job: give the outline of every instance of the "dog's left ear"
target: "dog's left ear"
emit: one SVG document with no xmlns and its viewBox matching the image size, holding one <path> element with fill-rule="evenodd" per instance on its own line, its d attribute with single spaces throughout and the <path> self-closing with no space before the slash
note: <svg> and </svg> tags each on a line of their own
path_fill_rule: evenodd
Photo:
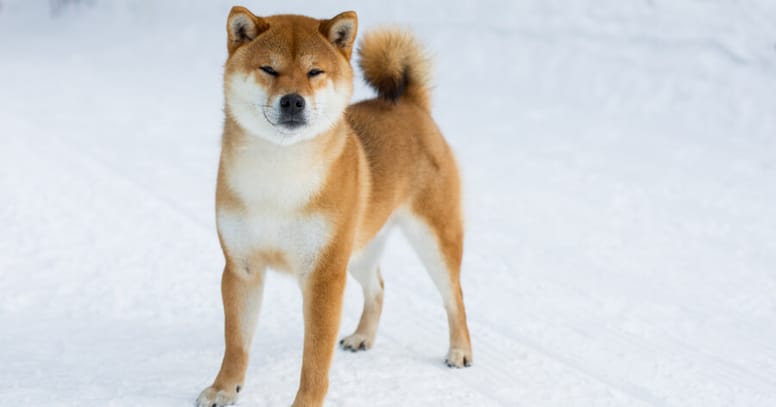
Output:
<svg viewBox="0 0 776 407">
<path fill-rule="evenodd" d="M 353 11 L 348 11 L 339 14 L 333 18 L 328 20 L 321 20 L 319 30 L 348 60 L 351 57 L 353 46 L 357 31 L 357 14 Z"/>
</svg>

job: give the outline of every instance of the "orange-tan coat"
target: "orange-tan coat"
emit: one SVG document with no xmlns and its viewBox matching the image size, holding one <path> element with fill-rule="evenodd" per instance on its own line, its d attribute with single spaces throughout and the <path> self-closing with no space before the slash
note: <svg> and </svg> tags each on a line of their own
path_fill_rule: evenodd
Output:
<svg viewBox="0 0 776 407">
<path fill-rule="evenodd" d="M 374 343 L 382 307 L 383 281 L 377 264 L 389 229 L 395 224 L 401 227 L 422 260 L 441 294 L 448 317 L 450 341 L 447 365 L 462 368 L 473 361 L 459 277 L 463 246 L 463 233 L 459 176 L 454 157 L 430 115 L 428 62 L 412 36 L 399 30 L 381 30 L 366 35 L 359 50 L 360 64 L 368 83 L 376 89 L 379 97 L 349 106 L 353 77 L 350 59 L 357 30 L 357 14 L 348 11 L 326 21 L 291 14 L 259 18 L 243 7 L 233 7 L 227 22 L 228 56 L 224 72 L 225 118 L 216 196 L 218 233 L 226 261 L 222 279 L 226 348 L 221 368 L 213 384 L 201 393 L 196 404 L 209 407 L 234 404 L 243 384 L 267 268 L 284 271 L 298 278 L 303 294 L 305 330 L 301 379 L 293 406 L 321 406 L 328 388 L 328 373 L 336 342 L 348 269 L 363 287 L 364 309 L 356 331 L 339 342 L 346 350 L 368 350 Z"/>
</svg>

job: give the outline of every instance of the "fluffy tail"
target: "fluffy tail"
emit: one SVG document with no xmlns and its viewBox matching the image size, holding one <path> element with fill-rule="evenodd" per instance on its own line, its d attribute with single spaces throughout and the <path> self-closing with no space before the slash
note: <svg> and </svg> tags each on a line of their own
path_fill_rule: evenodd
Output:
<svg viewBox="0 0 776 407">
<path fill-rule="evenodd" d="M 358 51 L 360 58 L 359 63 L 367 83 L 376 90 L 379 96 L 389 101 L 408 100 L 413 102 L 426 110 L 430 110 L 430 61 L 421 46 L 411 34 L 398 29 L 381 29 L 369 32 L 364 36 Z"/>
</svg>

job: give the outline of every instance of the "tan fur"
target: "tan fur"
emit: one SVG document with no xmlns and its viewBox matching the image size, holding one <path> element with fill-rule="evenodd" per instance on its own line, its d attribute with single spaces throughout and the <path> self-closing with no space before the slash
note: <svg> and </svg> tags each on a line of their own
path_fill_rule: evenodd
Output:
<svg viewBox="0 0 776 407">
<path fill-rule="evenodd" d="M 260 134 L 270 127 L 259 118 L 256 123 L 250 109 L 244 109 L 243 85 L 255 87 L 268 101 L 255 101 L 257 110 L 284 94 L 297 93 L 314 104 L 321 98 L 342 96 L 349 99 L 352 88 L 352 72 L 349 61 L 357 27 L 356 14 L 348 11 L 329 20 L 287 15 L 260 18 L 241 7 L 234 7 L 227 22 L 229 56 L 224 75 L 226 114 L 216 196 L 220 240 L 226 261 L 222 284 L 225 319 L 226 348 L 223 363 L 213 385 L 204 390 L 197 401 L 201 407 L 234 403 L 248 367 L 249 350 L 261 298 L 265 269 L 280 269 L 299 277 L 304 301 L 305 336 L 300 385 L 293 406 L 321 406 L 328 388 L 328 373 L 338 330 L 348 266 L 362 268 L 355 276 L 364 287 L 365 307 L 358 329 L 342 346 L 368 348 L 373 343 L 382 307 L 383 280 L 370 256 L 379 251 L 376 236 L 393 219 L 404 218 L 420 246 L 431 248 L 420 252 L 443 297 L 450 327 L 449 365 L 462 367 L 473 361 L 459 278 L 463 238 L 459 175 L 453 154 L 429 114 L 428 61 L 411 35 L 397 31 L 381 31 L 367 35 L 359 52 L 366 78 L 380 96 L 345 108 L 313 138 Z M 277 75 L 262 72 L 264 65 L 275 68 Z M 310 69 L 320 69 L 325 73 L 311 77 Z"/>
<path fill-rule="evenodd" d="M 421 46 L 410 33 L 394 29 L 379 29 L 367 33 L 363 38 L 359 53 L 360 58 L 359 65 L 364 73 L 365 80 L 378 92 L 379 96 L 390 100 L 394 100 L 401 96 L 405 100 L 411 100 L 426 111 L 430 112 L 430 91 L 428 83 L 430 76 L 430 59 L 423 54 Z"/>
</svg>

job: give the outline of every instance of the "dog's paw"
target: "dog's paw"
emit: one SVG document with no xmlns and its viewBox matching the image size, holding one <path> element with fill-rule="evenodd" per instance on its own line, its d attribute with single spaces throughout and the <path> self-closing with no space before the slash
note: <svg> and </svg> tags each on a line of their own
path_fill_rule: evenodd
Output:
<svg viewBox="0 0 776 407">
<path fill-rule="evenodd" d="M 230 391 L 224 390 L 219 390 L 212 386 L 210 386 L 201 392 L 195 403 L 195 407 L 221 407 L 235 404 L 237 400 L 237 394 L 240 390 L 240 386 L 236 386 L 234 390 Z"/>
<path fill-rule="evenodd" d="M 448 367 L 456 368 L 470 367 L 473 361 L 471 353 L 459 348 L 452 348 L 449 352 L 445 361 Z"/>
<path fill-rule="evenodd" d="M 344 338 L 340 341 L 340 344 L 343 349 L 352 351 L 353 352 L 361 351 L 370 349 L 372 345 L 372 339 L 368 338 L 367 336 L 356 333 L 351 335 Z"/>
</svg>

